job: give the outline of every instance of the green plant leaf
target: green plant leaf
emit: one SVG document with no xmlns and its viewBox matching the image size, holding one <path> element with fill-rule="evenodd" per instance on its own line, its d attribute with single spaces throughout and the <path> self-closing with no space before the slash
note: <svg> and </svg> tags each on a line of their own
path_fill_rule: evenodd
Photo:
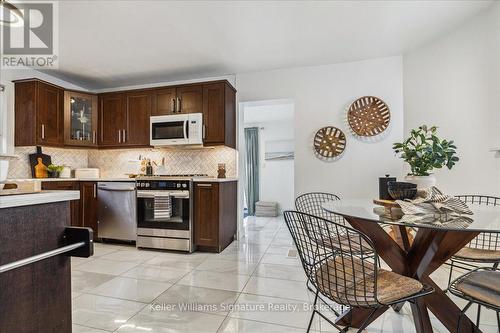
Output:
<svg viewBox="0 0 500 333">
<path fill-rule="evenodd" d="M 437 130 L 437 126 L 428 127 L 427 125 L 423 125 L 418 128 L 410 130 L 410 136 L 401 143 L 394 143 L 392 148 L 397 155 L 410 165 L 411 174 L 415 175 L 424 176 L 429 175 L 434 168 L 439 169 L 446 165 L 450 170 L 459 159 L 456 155 L 456 147 L 453 140 L 440 139 L 436 134 Z"/>
</svg>

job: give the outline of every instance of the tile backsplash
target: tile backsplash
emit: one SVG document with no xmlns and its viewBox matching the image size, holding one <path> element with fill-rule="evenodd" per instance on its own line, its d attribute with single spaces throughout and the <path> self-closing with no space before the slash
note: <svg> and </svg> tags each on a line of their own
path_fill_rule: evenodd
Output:
<svg viewBox="0 0 500 333">
<path fill-rule="evenodd" d="M 101 177 L 123 177 L 130 172 L 131 161 L 137 160 L 141 157 L 150 159 L 160 164 L 164 160 L 163 168 L 156 168 L 155 173 L 170 174 L 207 174 L 211 176 L 217 176 L 217 167 L 219 163 L 225 163 L 227 177 L 233 177 L 237 175 L 237 151 L 227 147 L 222 147 L 195 149 L 146 148 L 138 149 L 96 150 L 52 148 L 43 148 L 43 153 L 51 155 L 53 164 L 69 166 L 73 169 L 77 168 L 94 167 L 101 169 Z M 36 151 L 35 147 L 16 147 L 15 152 L 21 159 L 11 162 L 8 178 L 31 178 L 28 155 Z"/>
<path fill-rule="evenodd" d="M 84 149 L 73 149 L 59 148 L 43 147 L 42 150 L 43 153 L 51 156 L 52 163 L 58 165 L 64 165 L 69 166 L 73 169 L 78 168 L 85 168 L 88 164 L 88 151 Z M 17 179 L 32 178 L 28 155 L 36 152 L 36 147 L 16 147 L 14 153 L 20 158 L 10 162 L 9 167 L 8 178 L 12 179 L 15 178 Z"/>
<path fill-rule="evenodd" d="M 237 176 L 237 165 L 236 167 L 237 154 L 236 150 L 225 147 L 217 147 L 215 148 L 191 149 L 131 149 L 109 150 L 95 150 L 89 151 L 88 164 L 89 167 L 96 167 L 100 169 L 102 177 L 122 177 L 129 172 L 129 161 L 137 160 L 141 157 L 151 159 L 160 165 L 164 158 L 164 166 L 162 171 L 155 167 L 155 173 L 168 174 L 196 174 L 200 173 L 212 176 L 217 176 L 217 163 L 226 163 L 226 173 L 228 177 Z"/>
</svg>

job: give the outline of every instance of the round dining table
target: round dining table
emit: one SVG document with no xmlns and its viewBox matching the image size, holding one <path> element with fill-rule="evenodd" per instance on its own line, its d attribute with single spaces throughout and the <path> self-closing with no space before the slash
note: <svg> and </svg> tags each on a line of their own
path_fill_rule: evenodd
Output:
<svg viewBox="0 0 500 333">
<path fill-rule="evenodd" d="M 352 227 L 365 234 L 372 242 L 380 258 L 395 272 L 418 280 L 434 289 L 433 293 L 416 299 L 411 305 L 412 314 L 417 332 L 428 333 L 433 331 L 428 310 L 432 312 L 441 323 L 451 332 L 457 332 L 457 325 L 461 310 L 435 282 L 429 276 L 480 233 L 500 233 L 500 207 L 471 205 L 472 215 L 440 214 L 412 215 L 403 215 L 400 210 L 395 214 L 390 212 L 387 208 L 375 205 L 371 200 L 341 200 L 323 203 L 322 208 L 327 211 L 342 216 Z M 336 320 L 340 324 L 348 324 L 352 327 L 358 327 L 369 317 L 370 309 L 353 307 Z M 464 316 L 460 328 L 460 332 L 480 332 L 473 322 Z M 382 306 L 371 319 L 372 321 L 389 309 Z M 408 236 L 408 226 L 417 231 L 413 241 Z M 384 227 L 389 225 L 397 233 L 393 239 Z"/>
</svg>

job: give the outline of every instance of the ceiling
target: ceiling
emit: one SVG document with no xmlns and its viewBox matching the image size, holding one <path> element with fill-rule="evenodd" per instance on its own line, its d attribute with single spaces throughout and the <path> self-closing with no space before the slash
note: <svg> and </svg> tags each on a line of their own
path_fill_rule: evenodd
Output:
<svg viewBox="0 0 500 333">
<path fill-rule="evenodd" d="M 492 1 L 302 1 L 144 1 L 65 1 L 59 1 L 59 69 L 50 74 L 91 89 L 97 89 L 225 75 L 244 72 L 352 61 L 370 58 L 399 55 L 451 30 L 468 18 L 491 5 Z"/>
</svg>

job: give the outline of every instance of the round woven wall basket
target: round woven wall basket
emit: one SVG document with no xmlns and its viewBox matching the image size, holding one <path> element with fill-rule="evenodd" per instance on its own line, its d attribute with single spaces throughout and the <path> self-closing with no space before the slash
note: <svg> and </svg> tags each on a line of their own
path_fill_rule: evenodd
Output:
<svg viewBox="0 0 500 333">
<path fill-rule="evenodd" d="M 364 96 L 354 101 L 350 106 L 348 112 L 348 121 L 349 125 L 353 131 L 355 133 L 359 136 L 368 137 L 376 136 L 386 130 L 390 122 L 390 112 L 388 107 L 384 101 L 374 96 Z"/>
<path fill-rule="evenodd" d="M 318 130 L 314 138 L 314 148 L 317 154 L 325 158 L 334 158 L 342 154 L 345 148 L 346 144 L 346 139 L 345 135 L 341 130 L 337 128 L 332 126 L 327 126 L 329 127 L 324 127 Z"/>
</svg>

